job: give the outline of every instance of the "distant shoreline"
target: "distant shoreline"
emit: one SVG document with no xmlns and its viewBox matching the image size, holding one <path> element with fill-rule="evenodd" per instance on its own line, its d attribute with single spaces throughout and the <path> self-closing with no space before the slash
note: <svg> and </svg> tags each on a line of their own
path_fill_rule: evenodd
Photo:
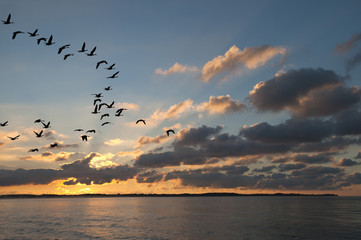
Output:
<svg viewBox="0 0 361 240">
<path fill-rule="evenodd" d="M 227 193 L 205 193 L 197 194 L 183 193 L 181 194 L 82 194 L 72 195 L 50 194 L 35 195 L 31 194 L 18 194 L 0 195 L 0 199 L 7 199 L 40 198 L 92 198 L 125 197 L 244 197 L 265 196 L 276 197 L 303 196 L 307 197 L 322 196 L 328 196 L 337 197 L 337 194 L 307 194 L 291 193 L 287 194 L 283 193 L 265 194 L 249 194 Z"/>
</svg>

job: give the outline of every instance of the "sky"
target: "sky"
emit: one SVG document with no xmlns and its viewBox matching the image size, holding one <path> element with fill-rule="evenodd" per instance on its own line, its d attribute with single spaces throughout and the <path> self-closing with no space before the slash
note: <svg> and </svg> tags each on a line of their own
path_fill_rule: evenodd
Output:
<svg viewBox="0 0 361 240">
<path fill-rule="evenodd" d="M 341 195 L 361 195 L 361 28 L 361 1 L 230 1 L 117 1 L 113 0 L 99 1 L 48 1 L 2 0 L 0 6 L 0 83 L 0 194 L 163 193 L 193 193 L 216 192 L 256 193 L 335 193 Z M 53 44 L 47 45 L 39 38 L 49 39 L 51 35 Z M 79 52 L 84 42 L 87 52 Z M 94 56 L 87 56 L 95 47 Z M 6 24 L 9 13 L 11 24 Z M 146 123 L 135 123 L 142 118 Z M 117 115 L 117 109 L 126 109 Z M 87 136 L 87 141 L 81 140 L 83 135 Z"/>
</svg>

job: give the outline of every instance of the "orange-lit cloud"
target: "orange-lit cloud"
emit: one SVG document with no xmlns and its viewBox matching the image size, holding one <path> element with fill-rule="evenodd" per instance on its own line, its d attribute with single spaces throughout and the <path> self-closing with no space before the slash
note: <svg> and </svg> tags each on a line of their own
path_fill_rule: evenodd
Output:
<svg viewBox="0 0 361 240">
<path fill-rule="evenodd" d="M 205 64 L 202 69 L 202 73 L 201 78 L 203 81 L 208 82 L 215 76 L 219 74 L 225 73 L 226 75 L 225 80 L 232 75 L 236 73 L 240 74 L 242 70 L 239 68 L 242 66 L 250 70 L 258 68 L 264 65 L 269 60 L 273 58 L 278 55 L 286 56 L 286 49 L 283 47 L 274 47 L 266 45 L 259 47 L 253 47 L 245 48 L 242 52 L 237 46 L 233 45 L 225 54 L 224 56 L 218 56 L 213 59 Z"/>
<path fill-rule="evenodd" d="M 229 94 L 225 96 L 210 96 L 209 101 L 207 102 L 203 102 L 195 108 L 199 111 L 205 112 L 209 112 L 211 114 L 226 114 L 226 113 L 242 111 L 246 108 L 245 104 L 241 103 L 237 100 L 232 100 Z"/>
<path fill-rule="evenodd" d="M 104 143 L 105 145 L 114 146 L 123 144 L 125 141 L 126 140 L 122 140 L 118 138 L 116 139 L 112 139 Z"/>
<path fill-rule="evenodd" d="M 161 121 L 167 119 L 177 119 L 181 117 L 184 113 L 192 109 L 193 103 L 193 101 L 189 99 L 177 104 L 173 105 L 167 110 L 165 110 L 157 109 L 151 117 L 150 116 L 151 121 L 157 121 L 155 122 Z"/>
<path fill-rule="evenodd" d="M 136 146 L 135 144 L 134 148 L 140 148 L 146 145 L 151 144 L 159 144 L 167 141 L 171 139 L 166 135 L 164 134 L 156 137 L 143 136 L 139 138 L 136 142 Z"/>
<path fill-rule="evenodd" d="M 197 67 L 193 66 L 188 66 L 182 65 L 176 62 L 174 65 L 167 70 L 162 70 L 164 69 L 159 68 L 155 70 L 155 74 L 167 76 L 165 75 L 169 75 L 177 73 L 197 72 L 199 71 Z"/>
<path fill-rule="evenodd" d="M 137 110 L 139 109 L 139 105 L 135 104 L 135 103 L 119 102 L 114 104 L 115 108 L 124 108 L 128 110 Z"/>
</svg>

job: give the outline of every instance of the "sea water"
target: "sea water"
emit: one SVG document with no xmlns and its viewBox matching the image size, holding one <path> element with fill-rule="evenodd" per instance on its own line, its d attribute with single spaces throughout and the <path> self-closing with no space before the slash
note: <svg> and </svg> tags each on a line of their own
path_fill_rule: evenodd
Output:
<svg viewBox="0 0 361 240">
<path fill-rule="evenodd" d="M 0 199 L 0 239 L 155 239 L 196 239 L 278 239 L 361 239 L 361 197 L 344 197 L 268 196 L 248 197 L 146 197 L 80 198 Z"/>
</svg>

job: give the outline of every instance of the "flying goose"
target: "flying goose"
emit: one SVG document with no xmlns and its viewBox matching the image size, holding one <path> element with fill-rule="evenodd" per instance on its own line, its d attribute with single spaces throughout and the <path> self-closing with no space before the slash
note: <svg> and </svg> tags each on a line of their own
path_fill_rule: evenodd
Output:
<svg viewBox="0 0 361 240">
<path fill-rule="evenodd" d="M 101 64 L 103 63 L 108 64 L 107 61 L 104 60 L 97 62 L 96 67 L 97 70 L 100 65 Z"/>
<path fill-rule="evenodd" d="M 14 33 L 13 31 L 12 39 L 15 39 L 17 35 L 18 34 L 23 33 L 25 32 L 19 31 L 15 31 Z"/>
<path fill-rule="evenodd" d="M 107 77 L 108 79 L 117 78 L 118 78 L 117 74 L 120 72 L 118 71 L 111 76 Z"/>
<path fill-rule="evenodd" d="M 32 149 L 31 149 L 27 152 L 36 152 L 40 151 L 36 148 Z"/>
<path fill-rule="evenodd" d="M 87 50 L 86 48 L 85 50 L 86 43 L 84 42 L 82 46 L 81 50 L 77 51 L 80 52 L 86 52 Z"/>
<path fill-rule="evenodd" d="M 15 136 L 17 137 L 9 137 L 9 136 L 7 137 L 13 141 L 19 138 L 21 136 L 19 135 Z"/>
<path fill-rule="evenodd" d="M 171 135 L 169 134 L 171 133 L 175 134 L 175 131 L 172 129 L 168 129 L 166 132 L 167 136 Z"/>
<path fill-rule="evenodd" d="M 38 29 L 37 29 L 33 32 L 26 32 L 28 33 L 30 37 L 34 37 L 39 35 L 38 33 L 37 35 Z"/>
<path fill-rule="evenodd" d="M 73 54 L 65 54 L 63 60 L 66 60 L 68 57 L 73 56 L 75 55 Z"/>
<path fill-rule="evenodd" d="M 115 65 L 115 63 L 110 66 L 104 69 L 110 70 L 113 70 Z"/>
<path fill-rule="evenodd" d="M 50 128 L 51 127 L 50 124 L 50 120 L 46 125 L 44 122 L 40 122 L 43 124 L 44 128 Z"/>
<path fill-rule="evenodd" d="M 61 46 L 58 50 L 58 54 L 59 54 L 65 49 L 70 47 L 70 44 L 68 44 Z"/>
<path fill-rule="evenodd" d="M 33 132 L 37 135 L 35 136 L 39 138 L 42 137 L 43 131 L 44 130 L 42 130 L 38 133 L 34 131 Z"/>
<path fill-rule="evenodd" d="M 7 20 L 6 21 L 2 20 L 3 24 L 12 24 L 15 23 L 10 21 L 11 19 L 11 14 L 9 14 Z"/>
<path fill-rule="evenodd" d="M 3 123 L 0 123 L 1 126 L 4 127 L 8 125 L 8 121 L 7 121 Z"/>
<path fill-rule="evenodd" d="M 94 54 L 94 53 L 96 49 L 96 47 L 94 47 L 90 53 L 87 53 L 87 56 L 94 56 L 97 54 Z"/>
<path fill-rule="evenodd" d="M 51 35 L 48 40 L 48 41 L 44 44 L 49 46 L 54 44 L 56 43 L 52 41 L 53 37 L 52 35 Z"/>
<path fill-rule="evenodd" d="M 146 124 L 146 123 L 144 119 L 140 119 L 136 121 L 136 124 L 140 123 L 138 122 L 143 122 L 145 126 Z"/>
</svg>

